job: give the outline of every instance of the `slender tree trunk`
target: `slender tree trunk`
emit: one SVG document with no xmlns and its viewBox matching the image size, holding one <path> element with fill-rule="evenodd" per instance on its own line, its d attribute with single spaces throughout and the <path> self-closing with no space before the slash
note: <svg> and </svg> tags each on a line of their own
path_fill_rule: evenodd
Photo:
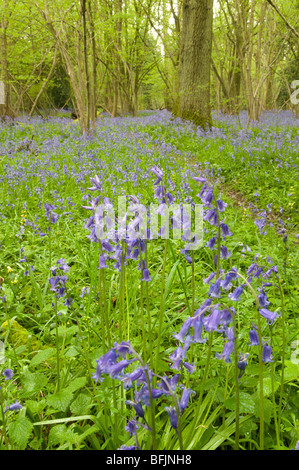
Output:
<svg viewBox="0 0 299 470">
<path fill-rule="evenodd" d="M 10 96 L 9 75 L 8 70 L 7 47 L 7 35 L 8 21 L 6 17 L 8 5 L 6 0 L 5 0 L 4 5 L 4 11 L 0 20 L 0 52 L 1 56 L 0 61 L 0 79 L 3 83 L 3 103 L 0 103 L 0 116 L 8 116 L 13 117 L 13 113 L 10 106 Z"/>
<path fill-rule="evenodd" d="M 211 117 L 210 100 L 210 79 L 212 36 L 213 10 L 213 0 L 184 0 L 183 5 L 183 23 L 182 28 L 180 73 L 179 80 L 179 98 L 178 115 L 184 119 L 191 120 L 195 124 L 203 128 L 210 127 L 212 123 Z"/>
</svg>

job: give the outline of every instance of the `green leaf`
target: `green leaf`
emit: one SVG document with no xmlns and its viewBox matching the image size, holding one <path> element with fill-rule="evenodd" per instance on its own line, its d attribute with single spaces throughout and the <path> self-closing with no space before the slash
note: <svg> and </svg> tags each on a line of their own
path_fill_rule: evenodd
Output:
<svg viewBox="0 0 299 470">
<path fill-rule="evenodd" d="M 86 377 L 84 376 L 85 377 L 80 377 L 73 380 L 66 388 L 68 391 L 73 392 L 84 387 L 86 383 Z"/>
<path fill-rule="evenodd" d="M 38 392 L 44 388 L 48 382 L 48 380 L 46 376 L 41 373 L 37 372 L 33 373 L 26 373 L 23 378 L 23 385 L 25 393 L 30 393 Z"/>
<path fill-rule="evenodd" d="M 78 415 L 82 415 L 87 412 L 88 407 L 91 401 L 91 397 L 83 393 L 82 393 L 78 395 L 78 396 L 73 402 L 71 405 L 70 409 L 73 414 Z"/>
<path fill-rule="evenodd" d="M 37 353 L 32 359 L 29 365 L 33 367 L 41 363 L 46 361 L 48 359 L 55 356 L 56 352 L 55 348 L 48 348 Z"/>
<path fill-rule="evenodd" d="M 240 413 L 254 413 L 255 409 L 255 400 L 253 396 L 245 392 L 241 391 L 239 395 L 239 409 Z M 226 400 L 224 404 L 226 408 L 232 411 L 235 411 L 236 407 L 236 397 L 234 396 Z"/>
<path fill-rule="evenodd" d="M 29 419 L 25 417 L 19 417 L 17 420 L 10 423 L 8 427 L 9 431 L 9 437 L 12 442 L 17 448 L 17 450 L 23 450 L 25 449 L 31 434 L 33 426 Z"/>
<path fill-rule="evenodd" d="M 68 408 L 71 401 L 73 397 L 73 393 L 69 390 L 67 389 L 63 389 L 55 394 L 48 397 L 47 400 L 48 405 L 59 411 L 66 411 Z"/>
<path fill-rule="evenodd" d="M 287 381 L 298 380 L 299 376 L 299 368 L 298 364 L 295 363 L 290 361 L 285 361 L 285 365 L 286 365 L 284 372 L 284 381 Z"/>
<path fill-rule="evenodd" d="M 58 424 L 58 425 L 51 427 L 50 432 L 49 430 L 48 445 L 50 447 L 52 447 L 62 443 L 66 440 L 65 439 L 67 428 L 65 424 Z"/>
</svg>

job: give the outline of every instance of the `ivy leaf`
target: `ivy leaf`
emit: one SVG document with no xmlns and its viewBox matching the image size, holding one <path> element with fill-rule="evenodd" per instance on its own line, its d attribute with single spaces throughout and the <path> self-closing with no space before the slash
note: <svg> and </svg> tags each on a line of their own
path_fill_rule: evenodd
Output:
<svg viewBox="0 0 299 470">
<path fill-rule="evenodd" d="M 24 417 L 19 417 L 18 419 L 10 423 L 8 427 L 10 440 L 16 446 L 18 450 L 25 450 L 26 446 L 28 442 L 32 431 L 33 425 L 28 418 Z"/>
</svg>

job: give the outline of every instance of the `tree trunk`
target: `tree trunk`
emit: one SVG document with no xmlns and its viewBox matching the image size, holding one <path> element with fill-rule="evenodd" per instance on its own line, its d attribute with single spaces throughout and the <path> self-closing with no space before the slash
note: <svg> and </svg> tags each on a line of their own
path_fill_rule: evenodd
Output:
<svg viewBox="0 0 299 470">
<path fill-rule="evenodd" d="M 3 82 L 2 87 L 2 99 L 0 103 L 0 116 L 8 116 L 13 117 L 13 113 L 10 107 L 10 102 L 9 97 L 10 93 L 9 82 L 8 66 L 7 53 L 7 35 L 8 21 L 5 16 L 5 12 L 7 12 L 8 5 L 6 0 L 4 4 L 5 8 L 0 24 L 0 56 L 1 54 L 0 63 L 0 80 Z"/>
<path fill-rule="evenodd" d="M 182 32 L 180 61 L 179 92 L 179 98 L 178 115 L 183 119 L 191 120 L 194 124 L 204 128 L 210 127 L 212 123 L 211 117 L 210 100 L 210 74 L 212 42 L 213 4 L 213 0 L 184 0 L 183 5 L 183 19 Z"/>
</svg>

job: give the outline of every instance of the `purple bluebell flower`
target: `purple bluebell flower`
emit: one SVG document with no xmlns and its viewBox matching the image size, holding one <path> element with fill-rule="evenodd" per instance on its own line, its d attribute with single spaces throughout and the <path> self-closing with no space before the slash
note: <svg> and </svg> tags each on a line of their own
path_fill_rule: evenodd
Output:
<svg viewBox="0 0 299 470">
<path fill-rule="evenodd" d="M 208 206 L 212 203 L 213 199 L 213 190 L 210 188 L 208 188 L 206 192 L 205 192 L 201 198 L 203 204 Z"/>
<path fill-rule="evenodd" d="M 143 271 L 143 276 L 142 280 L 146 282 L 147 282 L 151 281 L 151 277 L 149 276 L 149 272 L 147 268 L 146 267 Z"/>
<path fill-rule="evenodd" d="M 15 399 L 15 403 L 10 404 L 4 411 L 5 414 L 8 411 L 15 411 L 15 414 L 18 410 L 22 409 L 22 405 L 16 400 Z"/>
<path fill-rule="evenodd" d="M 191 375 L 193 373 L 195 369 L 195 365 L 193 364 L 188 363 L 188 362 L 185 361 L 182 363 L 183 365 L 187 370 Z"/>
<path fill-rule="evenodd" d="M 203 325 L 205 329 L 205 330 L 209 332 L 217 330 L 217 328 L 218 328 L 221 316 L 221 310 L 217 309 L 219 308 L 214 308 L 210 314 L 204 318 L 203 319 Z"/>
<path fill-rule="evenodd" d="M 192 338 L 189 332 L 188 333 L 184 341 L 184 345 L 182 351 L 182 358 L 186 359 L 187 351 L 188 351 L 190 346 L 192 342 Z"/>
<path fill-rule="evenodd" d="M 101 375 L 104 373 L 108 373 L 109 371 L 109 367 L 114 364 L 116 363 L 117 357 L 116 350 L 114 349 L 110 349 L 106 354 L 102 356 L 96 361 L 97 365 L 96 372 L 92 376 L 92 377 L 95 381 L 96 382 L 100 381 L 101 383 L 103 379 Z"/>
<path fill-rule="evenodd" d="M 133 450 L 137 450 L 137 447 L 135 446 L 131 446 L 121 445 L 121 447 L 116 450 L 129 450 L 129 451 Z"/>
<path fill-rule="evenodd" d="M 218 217 L 217 213 L 214 209 L 210 209 L 207 213 L 203 218 L 204 220 L 209 222 L 212 225 L 217 226 L 218 224 Z"/>
<path fill-rule="evenodd" d="M 192 325 L 194 333 L 192 339 L 193 342 L 196 343 L 202 343 L 206 342 L 207 339 L 203 339 L 202 337 L 203 325 L 203 318 L 204 314 L 198 315 L 195 314 L 197 313 L 196 311 L 194 316 L 192 319 Z"/>
<path fill-rule="evenodd" d="M 222 245 L 220 248 L 221 251 L 220 252 L 221 258 L 226 259 L 230 256 L 230 252 L 228 251 L 227 247 L 226 247 Z"/>
<path fill-rule="evenodd" d="M 124 358 L 125 358 L 127 354 L 132 354 L 132 347 L 130 343 L 130 341 L 121 341 L 118 345 L 115 341 L 114 345 L 114 349 L 118 352 L 118 354 Z"/>
<path fill-rule="evenodd" d="M 196 393 L 196 392 L 188 388 L 184 387 L 184 388 L 179 405 L 181 412 L 187 408 L 189 401 L 191 395 L 195 395 Z"/>
<path fill-rule="evenodd" d="M 226 363 L 231 363 L 230 355 L 232 354 L 234 347 L 234 341 L 230 340 L 231 341 L 227 341 L 224 346 L 223 349 L 222 353 L 220 354 L 216 352 L 215 355 L 217 359 L 224 359 Z"/>
<path fill-rule="evenodd" d="M 157 178 L 156 183 L 155 181 L 154 185 L 157 185 L 162 181 L 163 177 L 163 172 L 158 166 L 154 165 L 152 168 L 152 172 L 154 173 Z"/>
<path fill-rule="evenodd" d="M 96 175 L 92 178 L 90 178 L 90 180 L 93 184 L 94 186 L 90 188 L 88 188 L 88 190 L 95 191 L 95 190 L 102 191 L 102 188 L 101 183 L 97 175 Z"/>
<path fill-rule="evenodd" d="M 256 346 L 259 345 L 259 339 L 257 331 L 255 329 L 251 329 L 249 332 L 249 337 L 250 343 L 252 346 Z"/>
<path fill-rule="evenodd" d="M 179 370 L 181 366 L 182 358 L 182 348 L 180 345 L 169 357 L 169 358 L 173 364 L 169 367 L 176 370 Z"/>
<path fill-rule="evenodd" d="M 193 177 L 193 179 L 197 182 L 202 183 L 202 184 L 206 182 L 206 179 L 203 177 Z"/>
<path fill-rule="evenodd" d="M 268 300 L 267 296 L 263 289 L 260 289 L 260 292 L 258 296 L 259 303 L 260 307 L 266 307 L 271 303 Z"/>
<path fill-rule="evenodd" d="M 121 374 L 123 370 L 129 366 L 130 364 L 131 363 L 136 360 L 135 358 L 129 360 L 125 359 L 118 362 L 109 366 L 109 368 L 108 372 L 111 378 L 114 378 Z"/>
<path fill-rule="evenodd" d="M 228 295 L 229 298 L 234 301 L 238 301 L 239 300 L 241 295 L 243 292 L 243 287 L 244 286 L 240 285 L 234 291 Z"/>
<path fill-rule="evenodd" d="M 268 323 L 271 324 L 275 321 L 278 316 L 279 318 L 279 316 L 277 312 L 272 312 L 266 308 L 261 308 L 260 307 L 259 312 L 263 317 L 267 319 Z"/>
<path fill-rule="evenodd" d="M 214 298 L 218 298 L 221 297 L 220 285 L 221 283 L 221 278 L 218 278 L 215 283 L 211 284 L 208 295 Z"/>
<path fill-rule="evenodd" d="M 169 378 L 168 376 L 164 376 L 159 384 L 159 387 L 162 391 L 163 389 L 163 394 L 166 396 L 171 394 L 171 392 L 175 392 L 180 376 L 179 374 L 175 374 L 173 377 Z"/>
<path fill-rule="evenodd" d="M 228 205 L 228 204 L 219 199 L 218 198 L 217 203 L 218 211 L 221 212 L 223 212 Z"/>
<path fill-rule="evenodd" d="M 84 294 L 89 294 L 90 288 L 88 287 L 84 287 L 81 289 L 81 293 L 80 297 L 82 298 L 86 295 Z"/>
<path fill-rule="evenodd" d="M 127 432 L 132 436 L 137 434 L 138 424 L 136 420 L 134 419 L 128 421 L 126 426 L 125 427 L 125 431 Z"/>
<path fill-rule="evenodd" d="M 167 412 L 169 416 L 171 427 L 176 430 L 178 426 L 178 418 L 177 413 L 175 407 L 171 406 L 167 407 L 165 407 L 165 409 Z"/>
<path fill-rule="evenodd" d="M 232 286 L 231 281 L 235 279 L 237 277 L 237 273 L 232 271 L 228 273 L 222 281 L 221 279 L 221 287 L 225 290 L 227 290 L 231 288 Z"/>
<path fill-rule="evenodd" d="M 11 369 L 5 369 L 2 375 L 6 376 L 5 377 L 5 380 L 10 380 L 14 375 L 13 370 Z"/>
<path fill-rule="evenodd" d="M 134 382 L 142 377 L 143 372 L 142 368 L 138 368 L 133 371 L 133 372 L 125 374 L 125 375 L 121 377 L 121 380 L 123 384 L 123 388 L 125 389 L 129 389 L 133 387 L 133 382 Z"/>
<path fill-rule="evenodd" d="M 227 236 L 232 236 L 233 234 L 229 229 L 229 228 L 226 224 L 222 222 L 220 225 L 224 241 Z"/>
<path fill-rule="evenodd" d="M 100 254 L 99 259 L 99 268 L 101 269 L 106 268 L 105 259 L 105 258 L 104 254 Z"/>
<path fill-rule="evenodd" d="M 207 243 L 205 246 L 212 250 L 215 248 L 216 242 L 216 238 L 214 237 L 212 237 Z"/>
<path fill-rule="evenodd" d="M 145 414 L 143 409 L 141 403 L 136 401 L 127 400 L 124 402 L 128 405 L 133 407 L 138 417 L 144 418 L 144 416 Z"/>
<path fill-rule="evenodd" d="M 215 277 L 216 273 L 214 272 L 212 272 L 207 278 L 203 279 L 203 282 L 207 284 Z"/>
<path fill-rule="evenodd" d="M 262 361 L 265 363 L 273 362 L 273 360 L 271 346 L 266 343 L 265 342 L 263 346 Z"/>
<path fill-rule="evenodd" d="M 184 338 L 188 332 L 191 326 L 192 322 L 192 318 L 190 317 L 188 317 L 183 324 L 179 333 L 172 335 L 181 342 L 184 342 Z"/>
<path fill-rule="evenodd" d="M 239 370 L 241 371 L 239 377 L 238 375 L 238 379 L 242 377 L 244 375 L 247 364 L 247 359 L 249 355 L 249 353 L 244 354 L 240 353 L 239 357 L 238 366 Z"/>
</svg>

